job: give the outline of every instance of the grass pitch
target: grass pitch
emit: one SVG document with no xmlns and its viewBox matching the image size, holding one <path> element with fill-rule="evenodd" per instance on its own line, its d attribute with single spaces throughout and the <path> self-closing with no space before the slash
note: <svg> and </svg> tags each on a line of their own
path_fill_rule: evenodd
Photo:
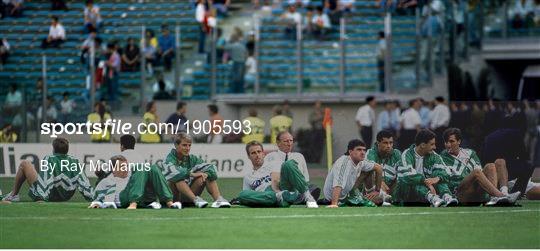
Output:
<svg viewBox="0 0 540 251">
<path fill-rule="evenodd" d="M 408 207 L 317 209 L 309 209 L 298 206 L 290 208 L 256 208 L 235 207 L 228 209 L 202 209 L 188 208 L 180 210 L 163 209 L 159 210 L 143 209 L 131 211 L 121 209 L 111 210 L 87 209 L 88 204 L 77 194 L 72 203 L 32 203 L 27 196 L 27 185 L 23 185 L 22 196 L 23 202 L 0 206 L 0 248 L 540 248 L 540 202 L 521 201 L 522 207 L 500 207 L 496 208 L 476 207 L 437 208 Z M 219 183 L 225 198 L 236 197 L 241 187 L 241 179 L 221 179 Z M 0 178 L 0 187 L 5 194 L 11 190 L 12 178 Z M 312 182 L 322 186 L 323 181 L 320 177 Z"/>
</svg>

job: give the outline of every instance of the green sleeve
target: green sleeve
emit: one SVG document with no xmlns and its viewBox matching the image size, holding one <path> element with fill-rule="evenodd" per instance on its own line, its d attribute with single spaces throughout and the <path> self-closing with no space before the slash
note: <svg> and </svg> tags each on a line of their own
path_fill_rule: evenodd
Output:
<svg viewBox="0 0 540 251">
<path fill-rule="evenodd" d="M 478 156 L 474 150 L 470 150 L 472 151 L 471 156 L 471 160 L 469 161 L 473 161 L 474 168 L 477 169 L 482 169 L 482 164 Z"/>
<path fill-rule="evenodd" d="M 450 173 L 448 169 L 441 156 L 440 155 L 436 155 L 434 156 L 433 157 L 433 167 L 432 165 L 433 171 L 430 177 L 439 177 L 441 180 L 441 182 L 446 183 L 450 182 Z"/>
<path fill-rule="evenodd" d="M 196 165 L 204 163 L 203 159 L 195 155 L 190 155 L 190 161 L 191 167 L 195 166 Z"/>
<path fill-rule="evenodd" d="M 407 184 L 414 185 L 418 185 L 423 184 L 423 183 L 425 179 L 422 174 L 418 174 L 414 168 L 413 169 L 414 163 L 414 156 L 410 156 L 407 150 L 402 156 L 402 160 L 397 169 L 397 176 L 399 181 L 404 183 Z"/>
<path fill-rule="evenodd" d="M 85 172 L 84 169 L 78 174 L 77 181 L 78 185 L 77 188 L 78 190 L 87 201 L 92 201 L 93 197 L 93 189 Z"/>
</svg>

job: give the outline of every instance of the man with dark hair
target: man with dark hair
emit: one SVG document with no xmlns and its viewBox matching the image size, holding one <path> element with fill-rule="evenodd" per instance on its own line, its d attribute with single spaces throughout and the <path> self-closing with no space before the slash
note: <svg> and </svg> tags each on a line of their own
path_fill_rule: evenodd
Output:
<svg viewBox="0 0 540 251">
<path fill-rule="evenodd" d="M 376 137 L 376 142 L 372 148 L 367 151 L 366 156 L 367 159 L 381 165 L 383 169 L 383 177 L 384 179 L 381 185 L 380 195 L 375 197 L 367 196 L 367 198 L 377 203 L 389 202 L 392 196 L 389 196 L 392 192 L 397 182 L 397 169 L 401 162 L 401 152 L 397 149 L 393 149 L 394 141 L 394 136 L 392 132 L 387 130 L 381 130 Z"/>
<path fill-rule="evenodd" d="M 411 146 L 402 153 L 402 162 L 397 170 L 398 182 L 393 194 L 393 197 L 396 203 L 404 204 L 412 202 L 417 203 L 429 202 L 433 207 L 457 205 L 458 201 L 453 197 L 448 187 L 449 177 L 449 173 L 441 157 L 435 151 L 435 134 L 427 129 L 424 129 L 419 131 L 415 138 L 415 144 Z"/>
<path fill-rule="evenodd" d="M 242 142 L 247 144 L 248 143 L 253 141 L 262 142 L 264 141 L 264 136 L 265 136 L 264 132 L 265 124 L 264 120 L 258 117 L 258 113 L 256 109 L 254 108 L 250 108 L 249 111 L 249 116 L 243 119 L 243 121 L 249 121 L 250 125 L 251 131 L 249 134 L 245 134 L 242 138 Z"/>
<path fill-rule="evenodd" d="M 55 47 L 55 48 L 59 47 L 62 43 L 64 43 L 66 39 L 66 35 L 65 30 L 62 24 L 60 24 L 59 19 L 57 16 L 52 16 L 52 20 L 51 24 L 47 38 L 43 39 L 41 46 L 41 48 L 45 49 L 51 47 Z"/>
<path fill-rule="evenodd" d="M 529 180 L 532 175 L 534 168 L 529 161 L 529 157 L 524 144 L 522 135 L 517 128 L 518 124 L 515 117 L 509 116 L 503 119 L 501 128 L 486 136 L 484 142 L 482 155 L 482 159 L 488 163 L 493 162 L 496 166 L 498 168 L 502 166 L 506 167 L 508 171 L 508 179 L 511 180 L 517 179 L 511 191 L 512 193 L 519 191 L 523 194 L 525 194 Z"/>
<path fill-rule="evenodd" d="M 508 185 L 507 172 L 504 167 L 500 167 L 498 171 L 494 163 L 487 163 L 483 169 L 479 158 L 474 150 L 460 147 L 462 137 L 461 130 L 457 128 L 448 128 L 443 134 L 446 149 L 441 153 L 444 163 L 450 168 L 451 174 L 449 187 L 457 197 L 461 203 L 482 203 L 487 202 L 486 205 L 494 205 L 500 203 L 514 203 L 519 198 L 520 192 L 508 194 Z M 490 200 L 487 195 L 492 196 Z"/>
<path fill-rule="evenodd" d="M 366 144 L 357 138 L 348 142 L 347 150 L 344 155 L 337 159 L 326 178 L 324 188 L 324 194 L 325 200 L 330 202 L 329 208 L 336 208 L 342 205 L 353 206 L 375 206 L 372 202 L 362 197 L 362 195 L 357 192 L 361 179 L 365 177 L 361 172 L 369 172 L 377 169 L 382 173 L 382 168 L 380 165 L 370 161 L 365 160 L 366 152 Z"/>
<path fill-rule="evenodd" d="M 164 25 L 163 24 L 161 28 L 162 30 L 162 34 L 163 35 L 158 38 L 158 48 L 157 53 L 158 59 L 159 61 L 163 60 L 163 63 L 166 71 L 170 71 L 172 66 L 172 61 L 175 55 L 175 42 L 173 36 L 170 35 L 170 32 L 168 26 Z"/>
<path fill-rule="evenodd" d="M 187 117 L 185 115 L 187 111 L 187 105 L 184 101 L 179 101 L 177 104 L 176 108 L 176 112 L 171 114 L 166 121 L 166 123 L 174 125 L 176 130 L 176 125 L 180 125 L 178 129 L 177 127 L 178 132 L 186 132 L 187 130 L 185 125 L 183 124 L 187 121 Z"/>
<path fill-rule="evenodd" d="M 300 171 L 295 166 L 292 160 L 286 162 L 281 165 L 278 163 L 272 163 L 264 160 L 265 154 L 262 144 L 257 141 L 250 141 L 246 146 L 246 151 L 253 166 L 253 171 L 246 175 L 243 180 L 243 190 L 238 197 L 238 201 L 243 205 L 255 207 L 287 207 L 295 202 L 299 198 L 299 193 L 308 189 L 308 185 Z M 279 188 L 277 192 L 273 187 Z"/>
<path fill-rule="evenodd" d="M 437 136 L 436 141 L 436 145 L 437 151 L 442 151 L 444 148 L 444 144 L 445 140 L 442 137 L 443 132 L 447 129 L 451 118 L 450 113 L 450 108 L 445 104 L 445 100 L 442 96 L 435 97 L 435 106 L 431 114 L 431 119 L 429 127 Z"/>
<path fill-rule="evenodd" d="M 110 163 L 114 166 L 110 166 L 111 175 L 104 179 L 96 186 L 94 199 L 89 208 L 120 208 L 135 209 L 141 205 L 156 209 L 160 209 L 162 203 L 169 208 L 180 209 L 182 208 L 181 202 L 173 202 L 173 195 L 166 181 L 159 168 L 155 165 L 149 166 L 149 164 L 140 166 L 141 163 L 135 163 L 121 155 L 116 155 L 111 158 Z"/>
<path fill-rule="evenodd" d="M 145 161 L 141 158 L 139 153 L 135 152 L 135 148 L 136 140 L 134 136 L 127 134 L 120 137 L 120 147 L 121 155 L 125 157 L 126 158 L 128 158 L 130 163 L 139 163 L 143 164 Z M 95 170 L 95 174 L 98 178 L 97 182 L 96 180 L 96 185 L 100 183 L 101 180 L 105 178 L 111 174 L 111 170 L 102 170 L 100 166 L 97 166 L 99 167 Z"/>
<path fill-rule="evenodd" d="M 375 97 L 371 96 L 367 96 L 365 100 L 366 104 L 359 108 L 355 118 L 357 125 L 359 129 L 360 135 L 368 148 L 372 147 L 371 146 L 373 131 L 373 126 L 375 122 L 375 113 L 374 109 L 376 105 Z"/>
<path fill-rule="evenodd" d="M 39 162 L 40 166 L 37 170 L 31 162 L 26 160 L 22 161 L 16 174 L 13 190 L 2 200 L 7 201 L 20 201 L 19 193 L 25 179 L 30 187 L 29 192 L 30 198 L 34 201 L 42 201 L 55 202 L 68 201 L 74 194 L 77 189 L 87 201 L 92 200 L 93 194 L 93 190 L 91 186 L 84 170 L 79 163 L 79 160 L 68 154 L 69 148 L 69 142 L 64 138 L 58 137 L 53 142 L 53 154 L 46 156 Z"/>
<path fill-rule="evenodd" d="M 415 138 L 421 127 L 421 122 L 422 124 L 421 118 L 419 112 L 422 104 L 419 99 L 413 99 L 409 101 L 409 108 L 402 113 L 401 118 L 401 130 L 399 140 L 399 146 L 401 150 L 405 150 L 412 144 L 414 144 Z"/>
</svg>

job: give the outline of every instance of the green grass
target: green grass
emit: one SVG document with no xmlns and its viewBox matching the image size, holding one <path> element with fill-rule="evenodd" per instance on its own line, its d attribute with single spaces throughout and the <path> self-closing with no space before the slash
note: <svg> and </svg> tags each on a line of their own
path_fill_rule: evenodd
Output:
<svg viewBox="0 0 540 251">
<path fill-rule="evenodd" d="M 229 209 L 206 209 L 158 210 L 142 209 L 134 211 L 122 210 L 96 210 L 86 209 L 87 204 L 77 194 L 72 203 L 41 203 L 23 202 L 0 206 L 0 248 L 540 248 L 540 202 L 522 201 L 523 207 L 490 208 L 482 207 L 432 208 L 411 207 L 316 209 L 308 209 L 297 206 L 290 208 L 253 208 L 236 207 Z M 240 188 L 241 179 L 222 179 L 219 183 L 226 198 L 234 197 Z M 10 190 L 12 179 L 0 178 L 0 187 L 5 193 Z M 28 201 L 26 184 L 22 199 Z M 319 178 L 313 182 L 321 186 L 323 180 Z"/>
</svg>

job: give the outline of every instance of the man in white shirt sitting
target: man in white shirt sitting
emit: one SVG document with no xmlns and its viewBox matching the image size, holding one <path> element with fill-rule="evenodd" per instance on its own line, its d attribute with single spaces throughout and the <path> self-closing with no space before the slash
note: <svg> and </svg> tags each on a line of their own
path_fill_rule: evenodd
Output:
<svg viewBox="0 0 540 251">
<path fill-rule="evenodd" d="M 316 15 L 314 15 L 311 21 L 313 26 L 313 35 L 317 38 L 321 40 L 325 39 L 327 34 L 329 33 L 331 29 L 331 25 L 330 20 L 327 14 L 323 12 L 323 8 L 322 6 L 318 6 Z"/>
<path fill-rule="evenodd" d="M 288 7 L 288 11 L 284 13 L 281 17 L 281 18 L 285 23 L 286 28 L 285 29 L 285 38 L 293 40 L 296 40 L 297 32 L 297 25 L 302 22 L 302 17 L 300 13 L 296 12 L 296 6 L 294 5 L 289 5 Z"/>
<path fill-rule="evenodd" d="M 301 153 L 296 152 L 292 152 L 294 144 L 294 140 L 292 135 L 288 131 L 278 133 L 276 137 L 277 147 L 278 145 L 278 151 L 269 153 L 265 158 L 264 161 L 274 163 L 281 165 L 285 162 L 289 160 L 295 160 L 296 165 L 300 172 L 304 177 L 306 182 L 309 183 L 309 175 L 305 158 Z M 320 194 L 320 188 L 319 188 L 312 184 L 309 184 L 309 191 L 314 199 L 317 200 Z"/>
<path fill-rule="evenodd" d="M 41 48 L 45 49 L 50 47 L 57 48 L 63 43 L 65 42 L 66 38 L 65 30 L 63 26 L 60 24 L 59 19 L 57 16 L 53 16 L 52 19 L 52 23 L 49 30 L 49 34 L 47 38 L 46 38 L 42 41 Z"/>
</svg>

